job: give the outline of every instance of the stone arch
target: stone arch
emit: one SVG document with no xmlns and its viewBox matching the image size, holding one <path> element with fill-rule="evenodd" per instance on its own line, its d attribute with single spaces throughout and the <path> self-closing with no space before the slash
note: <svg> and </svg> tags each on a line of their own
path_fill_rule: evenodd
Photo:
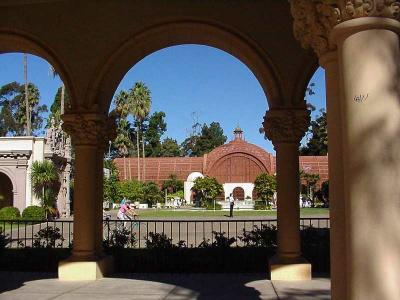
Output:
<svg viewBox="0 0 400 300">
<path fill-rule="evenodd" d="M 0 28 L 0 54 L 17 52 L 33 54 L 44 59 L 54 67 L 59 75 L 69 93 L 72 106 L 75 106 L 76 93 L 70 76 L 68 71 L 66 65 L 62 63 L 62 59 L 57 55 L 55 51 L 35 37 L 27 33 L 5 28 Z"/>
<path fill-rule="evenodd" d="M 97 74 L 99 74 L 93 82 L 91 89 L 92 93 L 89 97 L 90 101 L 89 106 L 97 103 L 105 113 L 107 112 L 113 96 L 118 85 L 126 74 L 135 64 L 148 55 L 162 49 L 167 47 L 187 44 L 195 44 L 211 46 L 226 52 L 243 62 L 253 73 L 259 82 L 264 91 L 270 107 L 274 107 L 279 106 L 282 99 L 282 90 L 280 77 L 271 60 L 265 51 L 247 36 L 230 28 L 225 28 L 219 25 L 202 22 L 188 21 L 177 21 L 158 25 L 150 28 L 130 37 L 116 49 L 112 53 L 101 68 Z"/>
<path fill-rule="evenodd" d="M 2 207 L 9 206 L 13 206 L 14 204 L 14 197 L 15 185 L 9 175 L 8 175 L 4 172 L 0 170 L 0 210 Z"/>
</svg>

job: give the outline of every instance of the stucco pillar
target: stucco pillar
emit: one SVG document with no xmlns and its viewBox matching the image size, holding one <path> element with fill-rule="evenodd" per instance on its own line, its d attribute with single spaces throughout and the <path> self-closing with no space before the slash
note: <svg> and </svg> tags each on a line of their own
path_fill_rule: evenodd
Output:
<svg viewBox="0 0 400 300">
<path fill-rule="evenodd" d="M 398 253 L 400 221 L 398 201 L 400 194 L 400 187 L 398 183 L 400 175 L 400 145 L 398 137 L 400 132 L 399 79 L 399 33 L 400 3 L 394 0 L 384 1 L 377 0 L 365 1 L 333 1 L 329 3 L 303 0 L 291 0 L 291 11 L 294 18 L 294 35 L 305 48 L 311 47 L 320 58 L 320 64 L 326 69 L 328 119 L 330 195 L 331 209 L 331 259 L 332 299 L 400 299 L 400 293 L 397 287 L 400 280 L 400 257 Z"/>
<path fill-rule="evenodd" d="M 112 264 L 111 258 L 102 256 L 101 247 L 102 233 L 100 229 L 102 225 L 102 216 L 101 211 L 102 205 L 99 190 L 102 185 L 101 178 L 99 175 L 99 171 L 102 166 L 102 160 L 99 159 L 99 145 L 103 140 L 104 133 L 107 129 L 106 117 L 98 114 L 65 114 L 63 117 L 63 129 L 71 135 L 75 151 L 75 172 L 74 195 L 74 212 L 73 243 L 72 256 L 65 261 L 60 262 L 59 267 L 59 278 L 62 280 L 93 280 L 102 277 L 106 272 L 110 271 Z"/>
<path fill-rule="evenodd" d="M 300 140 L 304 135 L 308 127 L 309 121 L 309 112 L 305 109 L 284 109 L 280 110 L 271 110 L 266 113 L 263 124 L 266 137 L 273 142 L 276 152 L 277 192 L 278 243 L 278 254 L 269 261 L 270 266 L 271 280 L 304 280 L 311 279 L 311 266 L 305 259 L 301 257 L 300 232 L 299 181 L 299 155 L 298 151 Z"/>
<path fill-rule="evenodd" d="M 341 108 L 343 119 L 343 152 L 346 207 L 345 214 L 347 229 L 342 235 L 346 241 L 347 255 L 348 293 L 348 299 L 400 299 L 400 291 L 398 287 L 400 280 L 400 256 L 399 252 L 400 238 L 400 208 L 399 204 L 400 192 L 400 138 L 400 102 L 399 61 L 400 57 L 399 42 L 400 22 L 389 18 L 378 17 L 350 19 L 338 25 L 332 31 L 333 40 L 337 43 L 339 54 L 339 64 L 343 97 Z"/>
<path fill-rule="evenodd" d="M 330 232 L 331 247 L 330 251 L 331 261 L 331 282 L 332 298 L 337 299 L 345 299 L 348 272 L 343 272 L 346 268 L 346 241 L 343 237 L 347 231 L 345 218 L 346 212 L 345 206 L 344 183 L 343 158 L 342 127 L 343 122 L 341 108 L 342 103 L 340 95 L 339 84 L 339 73 L 337 51 L 330 51 L 320 56 L 320 64 L 325 70 L 327 115 L 329 150 L 328 156 L 329 168 L 329 182 L 330 222 L 331 227 Z"/>
</svg>

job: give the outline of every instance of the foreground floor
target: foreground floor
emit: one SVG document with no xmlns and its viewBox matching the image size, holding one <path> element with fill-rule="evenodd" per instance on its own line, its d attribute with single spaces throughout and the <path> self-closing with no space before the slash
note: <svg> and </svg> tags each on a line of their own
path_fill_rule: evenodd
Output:
<svg viewBox="0 0 400 300">
<path fill-rule="evenodd" d="M 58 299 L 89 300 L 116 299 L 120 300 L 135 299 L 262 299 L 270 300 L 313 299 L 330 299 L 330 280 L 326 278 L 317 278 L 311 281 L 291 282 L 272 282 L 266 279 L 266 274 L 117 274 L 110 278 L 106 278 L 91 282 L 59 282 L 55 274 L 4 272 L 0 272 L 0 299 L 27 299 L 31 300 L 42 299 Z"/>
</svg>

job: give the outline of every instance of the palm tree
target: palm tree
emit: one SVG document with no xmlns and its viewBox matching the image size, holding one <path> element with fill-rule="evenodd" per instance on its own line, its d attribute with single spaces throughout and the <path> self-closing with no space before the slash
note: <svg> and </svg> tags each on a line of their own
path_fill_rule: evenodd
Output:
<svg viewBox="0 0 400 300">
<path fill-rule="evenodd" d="M 130 111 L 136 120 L 137 134 L 136 133 L 137 147 L 138 169 L 138 180 L 140 180 L 140 148 L 139 143 L 140 129 L 143 124 L 144 119 L 147 117 L 150 111 L 151 104 L 151 100 L 150 91 L 146 85 L 142 82 L 136 82 L 134 86 L 130 91 L 130 102 L 129 100 L 130 107 Z M 143 181 L 145 178 L 145 164 L 144 160 L 145 156 L 144 149 L 144 136 L 142 136 L 143 165 Z"/>
<path fill-rule="evenodd" d="M 36 161 L 32 163 L 31 179 L 34 192 L 37 198 L 41 199 L 42 205 L 46 212 L 46 216 L 48 217 L 55 212 L 54 207 L 55 200 L 56 196 L 56 192 L 55 188 L 59 180 L 59 176 L 58 171 L 54 164 L 48 160 L 42 161 Z"/>
<path fill-rule="evenodd" d="M 26 127 L 26 135 L 29 136 L 30 136 L 32 132 L 31 127 L 31 117 L 29 101 L 28 84 L 27 65 L 27 55 L 25 52 L 23 56 L 24 68 L 24 81 L 25 94 L 26 118 L 27 122 Z"/>
<path fill-rule="evenodd" d="M 127 179 L 126 164 L 126 158 L 132 145 L 130 137 L 131 136 L 130 129 L 130 124 L 127 119 L 129 112 L 129 104 L 128 100 L 129 96 L 128 93 L 122 90 L 114 99 L 115 109 L 114 111 L 117 117 L 118 122 L 117 129 L 117 136 L 113 143 L 118 150 L 119 155 L 124 158 L 124 179 Z"/>
</svg>

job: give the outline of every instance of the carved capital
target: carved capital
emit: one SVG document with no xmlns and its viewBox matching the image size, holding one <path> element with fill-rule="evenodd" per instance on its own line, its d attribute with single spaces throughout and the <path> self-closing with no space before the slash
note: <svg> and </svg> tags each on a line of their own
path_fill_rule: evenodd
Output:
<svg viewBox="0 0 400 300">
<path fill-rule="evenodd" d="M 65 114 L 62 116 L 63 122 L 62 126 L 64 131 L 65 131 L 70 135 L 72 139 L 72 143 L 76 145 L 92 145 L 104 149 L 109 140 L 113 138 L 115 134 L 115 120 L 104 115 L 92 113 L 77 113 L 75 114 Z"/>
<path fill-rule="evenodd" d="M 263 125 L 265 137 L 272 141 L 274 145 L 281 143 L 300 143 L 300 141 L 309 127 L 310 119 L 310 112 L 305 109 L 283 109 L 281 110 L 273 110 L 267 111 L 264 117 Z"/>
<path fill-rule="evenodd" d="M 380 17 L 391 18 L 399 20 L 400 16 L 400 0 L 291 0 L 291 12 L 294 19 L 293 28 L 295 38 L 301 42 L 303 48 L 312 48 L 316 53 L 319 56 L 336 49 L 336 46 L 330 41 L 329 37 L 333 27 L 340 23 L 351 19 L 363 17 Z"/>
</svg>

